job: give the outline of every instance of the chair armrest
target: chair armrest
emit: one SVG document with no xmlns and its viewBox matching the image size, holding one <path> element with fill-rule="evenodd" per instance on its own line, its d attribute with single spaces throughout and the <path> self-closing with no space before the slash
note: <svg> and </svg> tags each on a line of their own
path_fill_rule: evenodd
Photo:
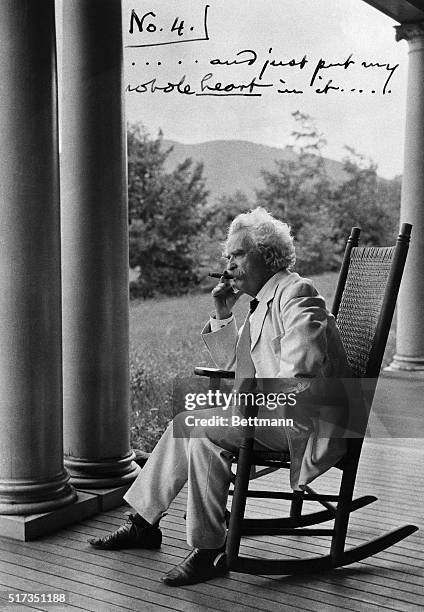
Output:
<svg viewBox="0 0 424 612">
<path fill-rule="evenodd" d="M 200 367 L 196 367 L 194 370 L 195 375 L 201 376 L 205 376 L 210 378 L 229 379 L 235 379 L 235 371 L 229 371 L 216 368 Z"/>
</svg>

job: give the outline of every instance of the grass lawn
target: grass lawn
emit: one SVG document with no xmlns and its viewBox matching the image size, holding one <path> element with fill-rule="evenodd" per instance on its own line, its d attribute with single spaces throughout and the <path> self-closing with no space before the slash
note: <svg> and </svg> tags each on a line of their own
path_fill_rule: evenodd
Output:
<svg viewBox="0 0 424 612">
<path fill-rule="evenodd" d="M 190 377 L 196 365 L 213 365 L 200 335 L 201 330 L 214 306 L 209 292 L 179 297 L 132 301 L 130 307 L 130 348 L 131 370 L 131 409 L 132 415 L 131 430 L 133 447 L 147 451 L 151 450 L 172 416 L 172 382 L 175 377 Z M 337 279 L 338 273 L 325 273 L 312 278 L 330 309 Z M 239 322 L 243 320 L 248 307 L 249 296 L 243 296 L 236 305 L 235 314 Z M 389 339 L 384 365 L 388 363 L 394 352 L 394 331 L 392 330 Z"/>
</svg>

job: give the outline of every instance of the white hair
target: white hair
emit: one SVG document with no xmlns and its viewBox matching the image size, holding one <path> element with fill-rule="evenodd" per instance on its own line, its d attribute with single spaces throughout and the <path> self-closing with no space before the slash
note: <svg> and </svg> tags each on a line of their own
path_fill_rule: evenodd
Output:
<svg viewBox="0 0 424 612">
<path fill-rule="evenodd" d="M 264 255 L 271 270 L 275 272 L 286 269 L 291 269 L 294 265 L 296 260 L 293 236 L 292 237 L 289 225 L 277 219 L 262 207 L 257 207 L 250 212 L 239 214 L 232 222 L 228 231 L 227 240 L 235 233 L 241 231 L 245 231 L 249 240 L 258 251 Z"/>
</svg>

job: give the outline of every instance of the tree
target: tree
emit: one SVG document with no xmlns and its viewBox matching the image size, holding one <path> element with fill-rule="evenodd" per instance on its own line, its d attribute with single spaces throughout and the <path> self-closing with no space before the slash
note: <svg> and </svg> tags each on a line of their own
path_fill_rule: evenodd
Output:
<svg viewBox="0 0 424 612">
<path fill-rule="evenodd" d="M 312 118 L 296 110 L 292 115 L 296 123 L 296 129 L 292 131 L 292 138 L 296 144 L 287 147 L 287 158 L 276 162 L 274 171 L 262 170 L 261 172 L 265 187 L 256 191 L 257 203 L 264 206 L 287 222 L 296 236 L 304 224 L 310 219 L 311 213 L 320 213 L 325 209 L 331 193 L 331 182 L 327 174 L 322 151 L 326 144 L 322 134 L 316 129 Z"/>
<path fill-rule="evenodd" d="M 199 264 L 196 251 L 197 239 L 201 226 L 207 195 L 202 164 L 193 165 L 190 158 L 179 164 L 173 172 L 166 172 L 164 166 L 166 160 L 172 149 L 164 150 L 161 131 L 156 139 L 152 139 L 140 125 L 129 127 L 128 138 L 128 177 L 130 266 L 138 269 L 138 279 L 130 284 L 132 296 L 148 297 L 157 293 L 176 294 L 183 293 L 192 285 L 198 281 Z"/>
<path fill-rule="evenodd" d="M 222 256 L 222 245 L 226 238 L 228 228 L 233 219 L 240 213 L 247 212 L 252 208 L 252 204 L 246 194 L 240 190 L 236 190 L 232 195 L 222 195 L 214 201 L 207 204 L 203 212 L 202 253 L 201 257 L 202 267 L 205 275 L 211 270 L 219 270 L 220 260 Z"/>
<path fill-rule="evenodd" d="M 331 210 L 332 230 L 336 249 L 341 254 L 344 249 L 344 238 L 348 229 L 353 226 L 358 226 L 364 229 L 361 239 L 361 244 L 376 245 L 383 244 L 393 236 L 391 230 L 393 223 L 389 208 L 386 203 L 379 195 L 380 187 L 382 183 L 377 174 L 377 166 L 373 161 L 358 153 L 352 147 L 345 147 L 348 153 L 343 162 L 343 168 L 347 178 L 335 188 L 333 205 Z"/>
<path fill-rule="evenodd" d="M 377 165 L 347 146 L 348 154 L 343 162 L 344 177 L 337 181 L 329 178 L 326 168 L 326 161 L 322 154 L 326 141 L 316 128 L 311 117 L 298 111 L 293 114 L 296 124 L 292 136 L 297 146 L 291 146 L 287 159 L 277 162 L 274 171 L 261 171 L 266 186 L 257 192 L 258 203 L 263 205 L 291 226 L 297 242 L 297 269 L 302 273 L 310 274 L 338 268 L 344 250 L 346 235 L 354 224 L 364 228 L 362 244 L 383 244 L 392 237 L 394 227 L 398 224 L 400 192 L 400 179 L 389 181 L 380 179 L 377 174 Z"/>
<path fill-rule="evenodd" d="M 297 242 L 297 261 L 296 268 L 302 273 L 312 273 L 327 269 L 333 265 L 330 246 L 331 238 L 328 233 L 329 217 L 333 194 L 333 184 L 328 175 L 322 151 L 326 144 L 324 137 L 317 129 L 312 118 L 296 110 L 293 116 L 297 126 L 291 134 L 295 144 L 289 147 L 287 159 L 276 161 L 274 171 L 262 170 L 262 176 L 265 184 L 264 188 L 256 191 L 257 204 L 265 207 L 290 225 Z"/>
</svg>

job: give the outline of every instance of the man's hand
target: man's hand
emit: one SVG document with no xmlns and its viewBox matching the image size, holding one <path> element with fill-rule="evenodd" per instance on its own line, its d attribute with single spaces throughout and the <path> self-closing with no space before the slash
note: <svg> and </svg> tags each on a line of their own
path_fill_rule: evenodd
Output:
<svg viewBox="0 0 424 612">
<path fill-rule="evenodd" d="M 230 280 L 222 276 L 217 286 L 212 291 L 212 298 L 213 296 L 216 312 L 216 320 L 225 319 L 231 316 L 233 306 L 243 293 L 242 291 L 235 291 L 231 285 Z"/>
</svg>

